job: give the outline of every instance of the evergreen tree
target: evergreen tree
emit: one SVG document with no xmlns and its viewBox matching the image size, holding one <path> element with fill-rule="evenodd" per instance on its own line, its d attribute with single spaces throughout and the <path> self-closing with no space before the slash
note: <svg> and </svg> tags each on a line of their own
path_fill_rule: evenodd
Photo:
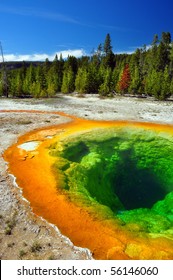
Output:
<svg viewBox="0 0 173 280">
<path fill-rule="evenodd" d="M 34 68 L 32 64 L 30 64 L 29 68 L 27 68 L 25 77 L 23 83 L 23 92 L 24 90 L 25 94 L 29 94 L 33 95 L 34 93 L 32 89 L 32 86 L 35 81 L 35 72 Z"/>
<path fill-rule="evenodd" d="M 154 69 L 157 69 L 155 70 L 159 71 L 160 58 L 158 57 L 160 56 L 159 53 L 159 41 L 157 33 L 156 35 L 155 33 L 152 44 L 151 43 L 151 47 L 148 52 L 148 61 L 147 66 L 150 72 L 151 71 Z"/>
<path fill-rule="evenodd" d="M 76 91 L 80 93 L 84 93 L 86 92 L 87 82 L 87 72 L 85 68 L 79 68 L 78 71 L 75 82 L 75 87 Z"/>
<path fill-rule="evenodd" d="M 161 91 L 159 99 L 161 100 L 165 100 L 166 98 L 170 96 L 170 87 L 171 81 L 169 73 L 168 64 L 165 68 L 164 72 L 163 72 L 162 76 Z"/>
<path fill-rule="evenodd" d="M 131 81 L 129 89 L 130 93 L 134 94 L 137 93 L 141 93 L 141 83 L 140 79 L 139 68 L 136 66 L 134 70 L 134 73 L 131 79 Z"/>
<path fill-rule="evenodd" d="M 173 77 L 170 84 L 170 95 L 173 95 Z"/>
<path fill-rule="evenodd" d="M 102 44 L 99 44 L 97 50 L 96 54 L 97 56 L 99 65 L 100 65 L 102 57 L 103 51 L 103 49 Z"/>
<path fill-rule="evenodd" d="M 152 46 L 154 47 L 158 45 L 159 41 L 158 34 L 155 34 L 153 39 Z"/>
<path fill-rule="evenodd" d="M 77 65 L 78 63 L 78 68 L 86 68 L 86 70 L 89 66 L 90 61 L 90 57 L 88 56 L 83 56 L 80 58 L 78 58 Z"/>
<path fill-rule="evenodd" d="M 119 87 L 118 86 L 118 84 L 120 77 L 120 69 L 119 71 L 118 67 L 115 67 L 112 74 L 112 85 L 113 89 L 111 90 L 115 90 L 120 91 L 116 89 Z"/>
<path fill-rule="evenodd" d="M 153 69 L 154 78 L 153 76 L 153 81 L 155 81 L 153 85 L 152 92 L 155 98 L 158 99 L 162 100 L 163 99 L 161 95 L 161 88 L 162 84 L 163 76 L 162 72 L 158 72 L 154 70 Z"/>
<path fill-rule="evenodd" d="M 99 88 L 100 84 L 100 78 L 97 66 L 93 63 L 91 63 L 88 68 L 86 78 L 86 92 L 89 93 L 98 93 Z"/>
<path fill-rule="evenodd" d="M 55 90 L 56 92 L 61 91 L 63 75 L 64 67 L 64 61 L 62 57 L 62 53 L 60 56 L 60 58 L 58 61 L 58 56 L 56 55 L 51 67 L 49 75 L 50 74 L 54 75 L 53 76 Z"/>
<path fill-rule="evenodd" d="M 23 95 L 23 82 L 21 69 L 19 70 L 18 71 L 18 72 L 16 76 L 16 96 L 20 96 L 19 97 Z"/>
<path fill-rule="evenodd" d="M 172 42 L 170 46 L 170 50 L 169 61 L 170 59 L 169 69 L 171 77 L 173 77 L 173 43 Z"/>
<path fill-rule="evenodd" d="M 2 77 L 2 73 L 0 71 L 0 98 L 3 94 L 3 88 Z"/>
<path fill-rule="evenodd" d="M 169 46 L 171 42 L 171 36 L 170 32 L 162 32 L 162 36 L 161 41 L 163 44 L 169 48 Z"/>
<path fill-rule="evenodd" d="M 140 49 L 138 49 L 131 55 L 129 64 L 132 76 L 135 71 L 135 69 L 137 66 L 139 70 L 140 56 Z"/>
<path fill-rule="evenodd" d="M 165 99 L 171 94 L 173 94 L 173 43 L 171 43 L 171 34 L 168 32 L 163 32 L 160 41 L 158 35 L 154 35 L 151 47 L 147 49 L 145 44 L 142 49 L 138 49 L 132 54 L 114 54 L 112 50 L 111 39 L 110 34 L 107 34 L 104 43 L 99 45 L 96 51 L 90 56 L 84 56 L 78 59 L 70 55 L 65 62 L 60 54 L 59 60 L 57 55 L 52 63 L 47 58 L 44 63 L 40 62 L 30 63 L 15 63 L 8 68 L 8 91 L 11 96 L 19 96 L 30 95 L 34 97 L 46 97 L 53 96 L 61 90 L 66 93 L 76 91 L 83 93 L 99 93 L 107 96 L 114 88 L 121 93 L 133 93 L 137 94 L 146 93 L 155 97 L 161 100 Z M 1 70 L 0 77 L 0 95 L 4 94 L 3 82 L 4 78 Z"/>
<path fill-rule="evenodd" d="M 48 58 L 47 58 L 43 64 L 42 66 L 44 75 L 46 76 L 50 68 L 51 64 Z"/>
<path fill-rule="evenodd" d="M 70 68 L 66 68 L 64 71 L 63 75 L 63 79 L 61 91 L 64 93 L 70 93 L 74 91 L 75 87 L 75 77 L 71 67 Z"/>
<path fill-rule="evenodd" d="M 102 45 L 100 43 L 99 45 L 96 52 L 94 52 L 91 58 L 91 61 L 94 65 L 95 63 L 95 66 L 99 67 L 101 63 L 103 55 L 101 54 L 103 53 L 102 49 Z"/>
<path fill-rule="evenodd" d="M 163 44 L 163 42 L 161 42 L 158 47 L 158 51 L 157 56 L 158 64 L 156 68 L 159 71 L 164 71 L 164 70 L 166 66 L 170 61 L 169 62 L 170 53 L 169 55 L 169 50 L 166 45 Z"/>
<path fill-rule="evenodd" d="M 54 96 L 57 92 L 59 88 L 59 83 L 58 85 L 59 80 L 58 79 L 58 75 L 57 75 L 55 70 L 54 65 L 52 65 L 49 70 L 47 74 L 46 80 L 47 82 L 47 95 L 50 97 Z"/>
<path fill-rule="evenodd" d="M 170 50 L 171 36 L 169 32 L 162 32 L 162 38 L 160 43 L 158 47 L 158 52 L 157 56 L 158 60 L 158 65 L 157 70 L 159 70 L 164 71 L 165 67 L 170 63 Z"/>
<path fill-rule="evenodd" d="M 109 32 L 106 36 L 104 43 L 104 47 L 103 48 L 105 56 L 106 56 L 112 53 L 111 38 Z"/>
<path fill-rule="evenodd" d="M 104 96 L 109 94 L 113 89 L 112 74 L 112 72 L 111 68 L 107 68 L 105 71 L 104 80 L 102 84 L 100 85 L 99 90 L 100 95 Z"/>
<path fill-rule="evenodd" d="M 152 95 L 157 99 L 159 99 L 161 94 L 162 77 L 162 72 L 159 72 L 154 69 L 150 72 L 149 72 L 146 78 L 145 87 L 145 93 L 150 94 L 148 95 Z"/>
<path fill-rule="evenodd" d="M 33 97 L 37 98 L 41 97 L 41 86 L 39 82 L 35 81 L 31 84 L 30 88 L 30 92 L 31 92 Z"/>
<path fill-rule="evenodd" d="M 36 97 L 48 97 L 47 92 L 47 84 L 45 75 L 44 71 L 43 66 L 39 66 L 41 65 L 37 66 L 35 74 L 36 80 L 36 81 L 37 88 L 40 88 L 40 93 L 37 93 L 33 92 L 33 95 Z"/>
<path fill-rule="evenodd" d="M 52 82 L 53 83 L 48 82 L 47 91 L 46 89 L 47 95 L 47 97 L 51 97 L 55 96 L 56 92 L 56 88 L 54 83 Z"/>
<path fill-rule="evenodd" d="M 71 69 L 73 72 L 75 76 L 77 73 L 78 67 L 77 58 L 73 56 L 68 56 L 66 63 L 65 61 L 65 66 L 63 67 L 67 68 L 71 68 Z"/>
<path fill-rule="evenodd" d="M 17 72 L 16 70 L 14 71 L 11 73 L 10 72 L 9 83 L 9 94 L 13 97 L 17 96 L 16 91 L 16 84 L 17 76 Z"/>
<path fill-rule="evenodd" d="M 142 91 L 142 86 L 144 83 L 145 78 L 148 72 L 151 67 L 150 54 L 149 55 L 150 49 L 147 53 L 146 46 L 145 44 L 140 50 L 139 55 L 139 72 L 141 83 L 141 89 Z"/>
<path fill-rule="evenodd" d="M 0 87 L 1 91 L 0 95 L 6 96 L 8 99 L 9 94 L 9 90 L 10 84 L 9 75 L 7 71 L 6 65 L 4 65 L 6 64 L 2 65 L 1 74 Z"/>
<path fill-rule="evenodd" d="M 110 67 L 113 69 L 115 65 L 114 56 L 112 49 L 111 42 L 111 38 L 109 32 L 106 36 L 103 48 L 103 63 L 105 67 L 105 68 Z"/>
</svg>

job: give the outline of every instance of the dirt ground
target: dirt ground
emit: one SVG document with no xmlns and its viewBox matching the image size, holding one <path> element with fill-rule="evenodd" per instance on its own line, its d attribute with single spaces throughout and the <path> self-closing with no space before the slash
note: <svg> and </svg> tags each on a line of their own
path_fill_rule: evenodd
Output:
<svg viewBox="0 0 173 280">
<path fill-rule="evenodd" d="M 8 165 L 3 158 L 3 152 L 16 141 L 19 136 L 37 128 L 48 126 L 70 121 L 68 117 L 52 114 L 58 111 L 88 119 L 107 120 L 127 120 L 145 122 L 163 123 L 173 125 L 173 102 L 170 101 L 162 102 L 155 101 L 151 99 L 142 99 L 116 96 L 112 99 L 101 99 L 94 95 L 88 95 L 83 98 L 67 95 L 68 96 L 60 95 L 56 98 L 52 99 L 14 99 L 0 99 L 0 193 L 0 259 L 8 260 L 23 259 L 63 259 L 61 260 L 69 259 L 73 260 L 82 259 L 92 259 L 92 255 L 89 250 L 75 247 L 68 238 L 62 236 L 58 229 L 33 213 L 28 202 L 22 198 L 22 192 L 15 183 L 14 177 L 8 173 Z M 24 110 L 24 112 L 9 112 L 13 110 Z M 33 112 L 26 112 L 33 109 Z M 43 110 L 45 113 L 38 113 Z"/>
</svg>

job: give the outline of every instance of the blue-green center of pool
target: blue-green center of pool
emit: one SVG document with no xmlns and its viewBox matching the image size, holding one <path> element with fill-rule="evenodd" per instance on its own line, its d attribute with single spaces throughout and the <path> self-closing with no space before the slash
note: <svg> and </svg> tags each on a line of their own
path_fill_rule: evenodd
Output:
<svg viewBox="0 0 173 280">
<path fill-rule="evenodd" d="M 54 166 L 54 172 L 58 171 L 62 178 L 62 189 L 72 201 L 89 208 L 93 207 L 104 216 L 117 218 L 125 224 L 134 223 L 138 224 L 140 230 L 147 232 L 169 232 L 173 233 L 173 136 L 165 133 L 160 133 L 143 129 L 127 128 L 116 128 L 96 129 L 63 139 L 60 150 L 58 143 L 54 143 L 50 148 L 51 155 L 56 156 L 58 160 Z"/>
</svg>

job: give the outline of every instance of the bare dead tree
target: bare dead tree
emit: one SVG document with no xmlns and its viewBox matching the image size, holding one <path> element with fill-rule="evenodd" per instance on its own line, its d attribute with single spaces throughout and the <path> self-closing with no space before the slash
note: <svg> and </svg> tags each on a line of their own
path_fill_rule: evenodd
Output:
<svg viewBox="0 0 173 280">
<path fill-rule="evenodd" d="M 0 41 L 0 47 L 2 59 L 2 71 L 1 69 L 2 73 L 2 78 L 1 82 L 2 82 L 3 95 L 7 97 L 8 99 L 8 84 L 7 75 L 7 71 L 5 62 L 4 58 L 2 45 Z"/>
</svg>

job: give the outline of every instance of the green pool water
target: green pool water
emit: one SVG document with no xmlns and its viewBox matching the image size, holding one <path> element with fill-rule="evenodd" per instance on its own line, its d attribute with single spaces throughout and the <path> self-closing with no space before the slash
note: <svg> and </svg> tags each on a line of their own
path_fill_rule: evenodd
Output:
<svg viewBox="0 0 173 280">
<path fill-rule="evenodd" d="M 138 230 L 150 233 L 166 233 L 173 236 L 173 136 L 166 134 L 138 128 L 124 128 L 91 129 L 91 131 L 68 137 L 62 141 L 60 150 L 58 143 L 54 143 L 50 148 L 51 155 L 56 157 L 57 161 L 53 168 L 63 178 L 62 189 L 72 201 L 86 207 L 95 209 L 95 212 L 104 217 L 117 219 L 126 225 L 130 224 L 134 224 L 138 225 Z"/>
</svg>

